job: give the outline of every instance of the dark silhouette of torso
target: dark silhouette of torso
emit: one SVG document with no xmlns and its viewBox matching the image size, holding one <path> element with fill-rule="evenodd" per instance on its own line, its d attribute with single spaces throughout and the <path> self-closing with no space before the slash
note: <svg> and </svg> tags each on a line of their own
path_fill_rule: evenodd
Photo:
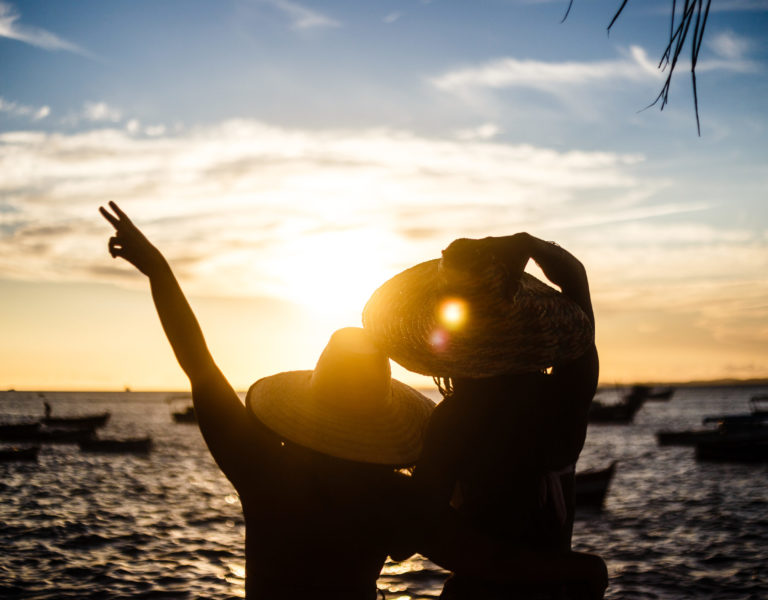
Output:
<svg viewBox="0 0 768 600">
<path fill-rule="evenodd" d="M 594 348 L 570 364 L 555 367 L 550 374 L 536 372 L 519 375 L 505 375 L 484 379 L 456 379 L 452 394 L 436 407 L 427 432 L 424 451 L 413 476 L 422 501 L 434 507 L 448 501 L 478 530 L 510 547 L 549 551 L 570 550 L 573 519 L 573 468 L 586 438 L 588 408 L 597 385 L 597 355 Z M 465 590 L 451 597 L 469 598 L 486 584 L 458 573 L 446 587 Z M 506 585 L 489 585 L 493 589 L 505 590 Z"/>
<path fill-rule="evenodd" d="M 389 467 L 351 462 L 333 458 L 284 441 L 254 418 L 254 441 L 264 459 L 253 465 L 252 479 L 236 486 L 241 499 L 246 525 L 246 545 L 247 597 L 256 599 L 325 598 L 362 600 L 376 597 L 375 582 L 388 554 L 410 544 L 407 540 L 408 528 L 404 526 L 409 509 L 406 504 L 411 496 L 407 489 L 409 478 Z"/>
</svg>

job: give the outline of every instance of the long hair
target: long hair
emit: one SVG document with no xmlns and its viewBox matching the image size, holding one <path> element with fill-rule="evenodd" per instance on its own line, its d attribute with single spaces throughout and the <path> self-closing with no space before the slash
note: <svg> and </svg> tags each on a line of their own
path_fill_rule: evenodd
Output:
<svg viewBox="0 0 768 600">
<path fill-rule="evenodd" d="M 453 395 L 454 391 L 454 385 L 452 379 L 449 377 L 441 377 L 433 376 L 433 380 L 437 386 L 444 400 Z"/>
</svg>

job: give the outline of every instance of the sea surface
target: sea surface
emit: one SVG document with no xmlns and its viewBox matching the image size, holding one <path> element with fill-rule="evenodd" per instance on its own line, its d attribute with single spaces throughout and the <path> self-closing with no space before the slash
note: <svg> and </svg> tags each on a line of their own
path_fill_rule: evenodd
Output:
<svg viewBox="0 0 768 600">
<path fill-rule="evenodd" d="M 210 456 L 195 425 L 174 424 L 167 393 L 4 392 L 0 394 L 0 421 L 42 415 L 44 399 L 53 406 L 54 414 L 71 415 L 109 411 L 113 414 L 101 437 L 152 436 L 156 446 L 149 456 L 82 454 L 76 445 L 43 445 L 37 463 L 0 463 L 0 598 L 50 599 L 171 598 L 238 598 L 244 595 L 244 526 L 237 496 Z M 658 447 L 653 433 L 662 428 L 682 429 L 698 427 L 705 415 L 748 412 L 749 396 L 768 392 L 768 388 L 728 387 L 679 388 L 669 402 L 647 402 L 630 425 L 591 425 L 577 470 L 607 466 L 613 460 L 620 461 L 603 512 L 578 515 L 574 533 L 574 548 L 604 555 L 611 576 L 606 598 L 711 599 L 768 599 L 768 465 L 696 462 L 691 447 Z M 417 555 L 406 562 L 387 564 L 378 583 L 388 599 L 418 600 L 438 597 L 446 573 Z"/>
</svg>

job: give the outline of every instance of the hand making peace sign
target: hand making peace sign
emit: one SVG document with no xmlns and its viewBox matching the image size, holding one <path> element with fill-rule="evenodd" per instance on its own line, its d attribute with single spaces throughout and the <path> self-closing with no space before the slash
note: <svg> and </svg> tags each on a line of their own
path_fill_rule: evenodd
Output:
<svg viewBox="0 0 768 600">
<path fill-rule="evenodd" d="M 149 276 L 152 270 L 164 264 L 165 260 L 162 255 L 133 223 L 130 219 L 118 206 L 115 202 L 109 201 L 109 207 L 113 210 L 114 215 L 103 207 L 99 207 L 100 214 L 116 229 L 116 234 L 109 239 L 108 246 L 110 254 L 114 258 L 121 257 L 133 265 L 142 273 Z"/>
</svg>

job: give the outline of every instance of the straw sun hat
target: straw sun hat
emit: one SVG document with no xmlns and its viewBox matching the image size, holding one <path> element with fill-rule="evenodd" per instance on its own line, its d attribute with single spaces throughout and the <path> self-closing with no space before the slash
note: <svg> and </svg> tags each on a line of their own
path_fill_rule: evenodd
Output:
<svg viewBox="0 0 768 600">
<path fill-rule="evenodd" d="M 289 441 L 331 456 L 361 462 L 400 466 L 413 464 L 420 456 L 423 432 L 435 403 L 410 387 L 391 378 L 389 359 L 374 346 L 364 329 L 351 327 L 335 331 L 313 370 L 284 372 L 261 379 L 252 385 L 247 394 L 246 404 L 251 414 L 272 430 Z"/>
<path fill-rule="evenodd" d="M 376 290 L 363 310 L 363 325 L 382 349 L 394 360 L 411 371 L 431 376 L 483 378 L 501 374 L 538 371 L 582 355 L 594 341 L 594 328 L 584 311 L 566 296 L 527 273 L 513 273 L 495 253 L 494 237 L 478 240 L 458 239 L 442 252 L 442 258 L 424 262 L 399 273 Z"/>
</svg>

